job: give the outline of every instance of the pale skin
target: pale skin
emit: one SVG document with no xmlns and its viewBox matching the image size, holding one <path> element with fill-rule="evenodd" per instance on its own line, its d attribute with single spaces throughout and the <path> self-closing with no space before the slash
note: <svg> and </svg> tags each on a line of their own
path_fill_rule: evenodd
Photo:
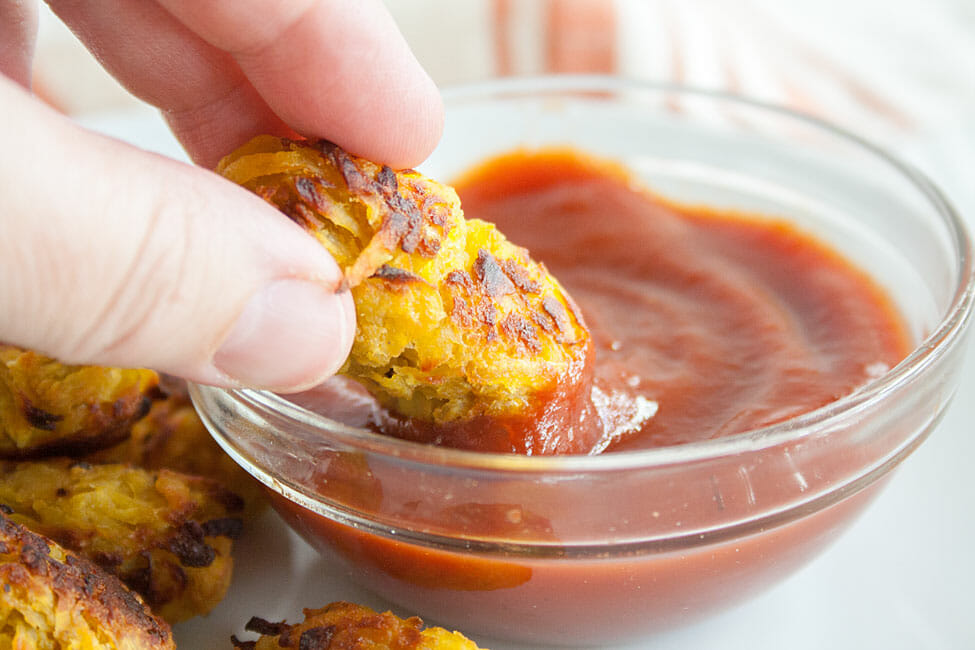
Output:
<svg viewBox="0 0 975 650">
<path fill-rule="evenodd" d="M 290 221 L 252 195 L 207 171 L 220 157 L 259 133 L 327 138 L 360 155 L 396 167 L 416 166 L 428 155 L 440 137 L 443 113 L 438 91 L 419 65 L 379 0 L 50 0 L 52 8 L 131 92 L 157 106 L 198 167 L 178 163 L 86 131 L 30 95 L 30 69 L 37 13 L 33 0 L 0 0 L 0 261 L 0 341 L 34 348 L 71 363 L 153 368 L 203 383 L 293 391 L 314 385 L 336 371 L 348 353 L 354 333 L 354 309 L 348 292 L 338 291 L 340 273 L 327 253 Z"/>
</svg>

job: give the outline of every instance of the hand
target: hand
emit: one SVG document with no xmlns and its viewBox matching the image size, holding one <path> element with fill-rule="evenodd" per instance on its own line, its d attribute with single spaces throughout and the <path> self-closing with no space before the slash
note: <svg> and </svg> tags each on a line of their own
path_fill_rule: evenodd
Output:
<svg viewBox="0 0 975 650">
<path fill-rule="evenodd" d="M 260 199 L 206 171 L 156 156 L 83 130 L 18 87 L 27 83 L 34 28 L 33 4 L 24 0 L 0 0 L 0 97 L 5 114 L 0 127 L 0 340 L 40 350 L 70 363 L 149 367 L 209 384 L 295 390 L 318 383 L 341 366 L 354 335 L 354 309 L 348 292 L 338 292 L 340 273 L 331 257 L 311 238 Z M 418 164 L 436 144 L 442 124 L 441 100 L 378 0 L 245 0 L 201 2 L 194 0 L 51 0 L 54 11 L 82 38 L 106 68 L 135 94 L 158 107 L 193 159 L 205 168 L 257 133 L 325 137 L 360 155 L 401 167 Z"/>
</svg>

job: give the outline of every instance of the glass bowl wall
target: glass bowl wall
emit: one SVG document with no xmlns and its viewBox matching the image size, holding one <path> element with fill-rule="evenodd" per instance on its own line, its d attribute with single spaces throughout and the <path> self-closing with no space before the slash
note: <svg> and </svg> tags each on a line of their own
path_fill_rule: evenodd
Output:
<svg viewBox="0 0 975 650">
<path fill-rule="evenodd" d="M 772 426 L 720 439 L 673 447 L 595 456 L 533 457 L 465 452 L 410 443 L 347 427 L 271 393 L 192 386 L 193 399 L 217 441 L 268 488 L 280 513 L 297 531 L 361 582 L 408 611 L 464 631 L 531 642 L 604 644 L 681 624 L 733 604 L 788 574 L 828 545 L 876 493 L 886 475 L 925 439 L 939 421 L 956 387 L 973 296 L 972 246 L 957 216 L 933 186 L 913 170 L 848 133 L 786 111 L 727 96 L 604 78 L 563 77 L 499 81 L 455 89 L 446 94 L 447 122 L 442 144 L 421 170 L 448 181 L 489 156 L 522 147 L 569 146 L 623 163 L 657 193 L 675 201 L 784 217 L 831 245 L 873 276 L 895 298 L 918 345 L 908 358 L 863 388 L 823 408 Z"/>
</svg>

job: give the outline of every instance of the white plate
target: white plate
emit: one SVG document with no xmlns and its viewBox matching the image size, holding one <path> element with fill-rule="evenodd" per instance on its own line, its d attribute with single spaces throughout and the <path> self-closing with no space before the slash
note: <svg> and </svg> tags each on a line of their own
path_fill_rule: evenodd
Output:
<svg viewBox="0 0 975 650">
<path fill-rule="evenodd" d="M 722 649 L 859 650 L 866 649 L 975 648 L 975 596 L 975 468 L 975 347 L 969 353 L 957 399 L 937 431 L 894 474 L 885 490 L 859 520 L 815 561 L 780 585 L 732 610 L 695 625 L 618 648 L 624 650 L 650 647 L 668 650 L 718 648 Z M 229 648 L 232 633 L 244 639 L 253 638 L 242 629 L 252 614 L 271 620 L 300 620 L 302 607 L 316 608 L 335 600 L 351 600 L 384 610 L 390 606 L 352 583 L 337 567 L 323 560 L 270 512 L 251 525 L 237 546 L 235 575 L 229 596 L 208 616 L 175 626 L 176 641 L 181 650 Z M 156 113 L 149 108 L 117 114 L 99 115 L 80 120 L 86 125 L 151 150 L 185 160 L 185 156 Z M 496 650 L 517 650 L 525 646 L 477 637 L 479 645 Z M 397 615 L 413 614 L 393 607 Z"/>
</svg>

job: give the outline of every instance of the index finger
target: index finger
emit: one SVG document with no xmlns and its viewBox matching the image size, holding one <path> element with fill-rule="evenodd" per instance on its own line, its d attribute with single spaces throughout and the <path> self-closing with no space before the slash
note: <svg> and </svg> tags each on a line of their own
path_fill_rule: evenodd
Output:
<svg viewBox="0 0 975 650">
<path fill-rule="evenodd" d="M 199 2 L 195 0 L 158 0 L 169 12 L 208 43 L 231 54 L 261 97 L 284 122 L 300 133 L 341 141 L 345 148 L 364 157 L 385 161 L 397 166 L 415 165 L 427 156 L 439 140 L 444 115 L 437 88 L 419 65 L 385 7 L 377 0 L 237 0 L 233 2 Z"/>
</svg>

